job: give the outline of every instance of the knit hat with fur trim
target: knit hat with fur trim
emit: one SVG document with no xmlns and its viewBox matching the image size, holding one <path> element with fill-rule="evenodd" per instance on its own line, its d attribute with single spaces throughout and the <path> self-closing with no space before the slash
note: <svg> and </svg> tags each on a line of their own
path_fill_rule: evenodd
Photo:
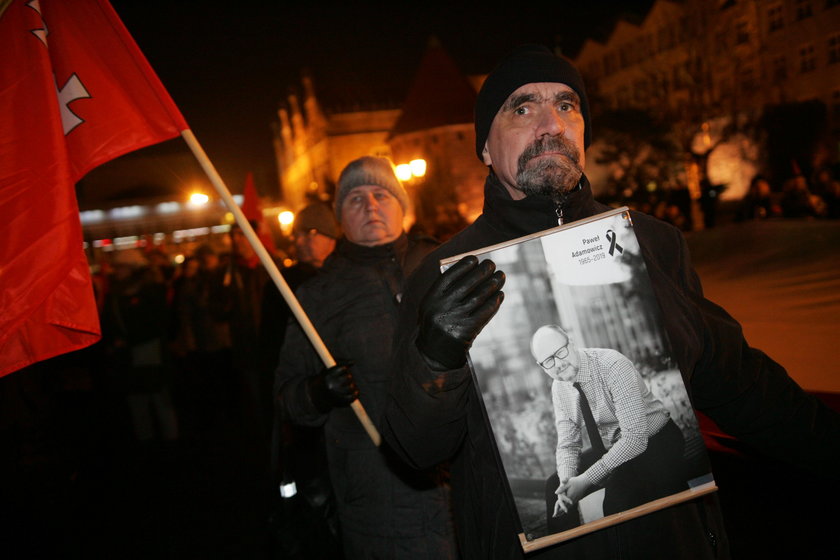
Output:
<svg viewBox="0 0 840 560">
<path fill-rule="evenodd" d="M 336 192 L 334 209 L 337 219 L 341 222 L 341 206 L 346 196 L 353 188 L 361 186 L 379 186 L 389 191 L 399 202 L 404 212 L 407 212 L 409 205 L 409 198 L 405 189 L 396 176 L 394 166 L 389 159 L 383 157 L 363 156 L 349 163 L 340 174 L 338 185 Z"/>
<path fill-rule="evenodd" d="M 591 131 L 589 105 L 582 78 L 578 71 L 567 59 L 556 55 L 546 47 L 534 44 L 526 44 L 516 48 L 500 61 L 486 79 L 477 96 L 474 113 L 476 140 L 476 153 L 479 159 L 483 161 L 482 154 L 494 118 L 506 100 L 512 93 L 525 84 L 547 82 L 565 84 L 577 93 L 580 98 L 582 115 L 584 120 L 584 150 L 591 144 Z"/>
</svg>

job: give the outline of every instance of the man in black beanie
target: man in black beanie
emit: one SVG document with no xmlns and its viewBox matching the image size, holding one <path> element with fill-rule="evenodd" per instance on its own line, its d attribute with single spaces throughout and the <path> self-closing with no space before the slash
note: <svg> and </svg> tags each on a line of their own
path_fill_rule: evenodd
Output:
<svg viewBox="0 0 840 560">
<path fill-rule="evenodd" d="M 451 461 L 454 515 L 462 554 L 465 559 L 523 558 L 516 515 L 506 500 L 506 487 L 496 459 L 493 437 L 484 416 L 480 395 L 472 381 L 466 355 L 474 339 L 502 305 L 505 276 L 492 261 L 467 256 L 441 274 L 439 260 L 596 215 L 610 208 L 595 201 L 584 172 L 585 150 L 591 140 L 588 101 L 581 76 L 568 61 L 539 46 L 528 45 L 515 49 L 490 73 L 477 97 L 475 109 L 476 154 L 489 167 L 483 212 L 476 221 L 429 255 L 408 280 L 393 348 L 393 376 L 382 426 L 383 438 L 417 469 Z M 749 347 L 737 322 L 721 308 L 704 298 L 697 275 L 691 267 L 685 241 L 678 229 L 644 214 L 631 212 L 635 230 L 676 359 L 695 408 L 706 413 L 724 430 L 769 456 L 790 463 L 793 467 L 834 480 L 840 461 L 840 416 L 791 381 L 783 368 L 759 350 Z M 527 558 L 646 559 L 729 558 L 729 548 L 715 493 L 530 553 Z"/>
</svg>

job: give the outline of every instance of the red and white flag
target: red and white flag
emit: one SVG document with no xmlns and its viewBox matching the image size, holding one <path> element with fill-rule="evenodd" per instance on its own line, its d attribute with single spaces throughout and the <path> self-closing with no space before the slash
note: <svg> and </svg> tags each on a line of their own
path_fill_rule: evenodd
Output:
<svg viewBox="0 0 840 560">
<path fill-rule="evenodd" d="M 40 360 L 85 347 L 100 339 L 100 328 L 88 263 L 82 248 L 82 234 L 74 184 L 94 167 L 125 153 L 178 136 L 188 125 L 111 6 L 104 0 L 0 0 L 0 115 L 0 221 L 4 226 L 4 238 L 0 245 L 0 377 Z"/>
</svg>

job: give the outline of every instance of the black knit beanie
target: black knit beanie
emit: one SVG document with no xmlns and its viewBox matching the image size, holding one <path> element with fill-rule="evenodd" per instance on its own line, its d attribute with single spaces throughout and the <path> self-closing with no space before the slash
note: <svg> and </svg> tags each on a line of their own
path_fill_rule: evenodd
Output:
<svg viewBox="0 0 840 560">
<path fill-rule="evenodd" d="M 494 118 L 510 94 L 525 84 L 542 82 L 563 83 L 575 91 L 581 99 L 581 110 L 585 124 L 584 135 L 584 149 L 588 148 L 591 142 L 591 131 L 589 105 L 582 78 L 576 68 L 564 57 L 556 55 L 545 46 L 527 43 L 516 48 L 500 61 L 486 79 L 477 96 L 474 113 L 476 140 L 476 153 L 479 159 L 483 161 L 482 154 Z"/>
</svg>

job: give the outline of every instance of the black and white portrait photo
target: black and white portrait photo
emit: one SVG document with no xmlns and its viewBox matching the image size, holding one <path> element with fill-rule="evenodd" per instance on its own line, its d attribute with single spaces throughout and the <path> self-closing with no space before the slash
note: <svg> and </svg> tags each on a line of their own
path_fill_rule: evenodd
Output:
<svg viewBox="0 0 840 560">
<path fill-rule="evenodd" d="M 470 352 L 470 360 L 510 492 L 511 502 L 520 520 L 524 547 L 593 529 L 641 506 L 691 498 L 691 492 L 714 491 L 714 482 L 699 427 L 663 328 L 659 307 L 651 287 L 628 212 L 621 209 L 588 220 L 475 253 L 481 258 L 490 258 L 506 271 L 505 304 L 476 340 Z"/>
</svg>

